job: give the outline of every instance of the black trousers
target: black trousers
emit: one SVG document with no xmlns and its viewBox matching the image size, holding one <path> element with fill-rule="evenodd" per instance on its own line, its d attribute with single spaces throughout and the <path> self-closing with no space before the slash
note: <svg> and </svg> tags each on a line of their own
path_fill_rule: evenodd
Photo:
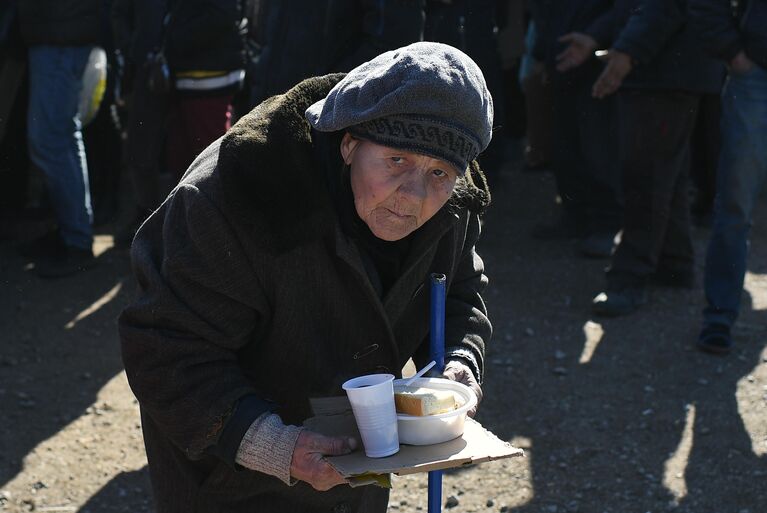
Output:
<svg viewBox="0 0 767 513">
<path fill-rule="evenodd" d="M 616 127 L 617 123 L 615 97 L 597 101 L 591 95 L 591 88 L 601 69 L 601 65 L 588 63 L 583 68 L 562 74 L 552 71 L 553 134 L 551 164 L 567 221 L 574 221 L 575 228 L 582 235 L 597 233 L 616 233 L 622 225 L 622 213 Z"/>
<path fill-rule="evenodd" d="M 625 204 L 623 235 L 608 272 L 608 286 L 618 287 L 644 284 L 649 276 L 660 270 L 672 272 L 692 269 L 694 256 L 690 232 L 687 185 L 690 157 L 690 141 L 700 100 L 700 95 L 682 92 L 630 90 L 619 93 L 620 135 L 620 161 Z"/>
<path fill-rule="evenodd" d="M 168 95 L 157 95 L 149 91 L 147 69 L 143 66 L 139 66 L 136 71 L 129 107 L 127 137 L 125 144 L 124 163 L 132 182 L 135 202 L 138 209 L 144 212 L 153 210 L 158 207 L 162 198 L 167 191 L 161 190 L 159 178 L 161 169 L 160 165 L 164 156 L 165 142 L 169 104 Z"/>
</svg>

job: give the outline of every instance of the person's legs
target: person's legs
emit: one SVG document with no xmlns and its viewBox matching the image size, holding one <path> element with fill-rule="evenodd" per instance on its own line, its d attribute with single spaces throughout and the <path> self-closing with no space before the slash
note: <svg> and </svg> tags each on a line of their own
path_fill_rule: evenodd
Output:
<svg viewBox="0 0 767 513">
<path fill-rule="evenodd" d="M 705 94 L 702 99 L 698 117 L 696 123 L 691 144 L 691 157 L 690 176 L 694 186 L 695 193 L 691 208 L 692 218 L 696 225 L 707 226 L 711 223 L 715 190 L 717 169 L 721 140 L 720 132 L 721 108 L 720 94 Z"/>
<path fill-rule="evenodd" d="M 580 118 L 578 99 L 584 86 L 583 81 L 567 76 L 560 76 L 552 83 L 551 92 L 553 111 L 553 123 L 552 130 L 554 143 L 551 148 L 550 161 L 562 207 L 562 219 L 571 235 L 582 237 L 586 235 L 588 227 L 586 198 L 588 186 L 585 178 L 587 174 L 585 157 L 582 152 L 581 133 L 579 128 Z"/>
<path fill-rule="evenodd" d="M 722 145 L 717 178 L 717 188 L 714 211 L 714 223 L 707 254 L 704 279 L 704 286 L 707 304 L 703 313 L 705 326 L 718 325 L 730 328 L 737 318 L 745 273 L 749 231 L 752 223 L 752 212 L 759 193 L 767 176 L 767 71 L 757 66 L 745 75 L 729 76 L 722 94 Z"/>
<path fill-rule="evenodd" d="M 121 182 L 130 188 L 122 197 L 128 199 L 128 204 L 122 206 L 121 219 L 114 237 L 115 247 L 124 248 L 130 245 L 139 226 L 160 203 L 167 190 L 161 190 L 160 181 L 161 166 L 164 162 L 168 121 L 169 100 L 167 95 L 162 95 L 151 92 L 148 87 L 148 75 L 146 67 L 140 65 L 132 82 L 132 91 L 129 98 L 127 128 L 127 132 L 122 161 L 128 179 Z"/>
<path fill-rule="evenodd" d="M 165 132 L 167 127 L 168 105 L 168 96 L 152 93 L 148 88 L 147 70 L 142 67 L 137 71 L 133 84 L 129 107 L 127 135 L 124 162 L 132 178 L 136 204 L 141 211 L 149 212 L 157 208 L 161 199 L 159 187 L 159 168 L 165 145 Z"/>
<path fill-rule="evenodd" d="M 619 95 L 621 120 L 620 141 L 621 164 L 625 205 L 623 234 L 607 275 L 607 292 L 595 298 L 594 307 L 596 312 L 605 315 L 619 315 L 631 312 L 644 301 L 644 288 L 649 277 L 654 273 L 666 242 L 666 237 L 674 203 L 679 209 L 682 201 L 677 197 L 681 189 L 678 183 L 688 164 L 690 135 L 694 121 L 698 97 L 690 94 L 663 92 L 627 91 Z"/>
<path fill-rule="evenodd" d="M 552 144 L 552 126 L 553 122 L 551 92 L 551 86 L 545 76 L 545 68 L 541 65 L 536 65 L 531 74 L 523 80 L 522 87 L 524 92 L 527 124 L 526 130 L 525 165 L 528 170 L 536 170 L 548 167 L 550 160 Z"/>
<path fill-rule="evenodd" d="M 175 100 L 172 125 L 169 136 L 168 160 L 170 171 L 177 174 L 179 180 L 197 156 L 209 145 L 224 134 L 231 126 L 231 108 L 232 94 L 213 96 L 189 96 L 179 95 Z"/>
<path fill-rule="evenodd" d="M 688 193 L 687 164 L 682 164 L 683 168 L 677 179 L 673 192 L 665 237 L 655 274 L 660 284 L 675 287 L 691 288 L 694 284 L 694 252 L 690 230 L 691 220 Z"/>
<path fill-rule="evenodd" d="M 90 53 L 91 47 L 32 46 L 29 50 L 29 65 L 30 91 L 28 116 L 28 137 L 30 158 L 43 172 L 58 223 L 60 236 L 67 247 L 91 251 L 92 239 L 92 216 L 87 168 L 80 121 L 77 115 L 80 92 L 82 88 L 82 76 Z"/>
<path fill-rule="evenodd" d="M 589 236 L 581 244 L 581 254 L 592 257 L 608 258 L 612 253 L 615 235 L 622 228 L 622 203 L 618 155 L 617 118 L 617 99 L 613 97 L 597 100 L 592 97 L 590 87 L 582 91 L 578 99 L 579 122 L 581 150 L 585 164 L 585 182 L 588 186 L 585 193 L 585 200 Z"/>
</svg>

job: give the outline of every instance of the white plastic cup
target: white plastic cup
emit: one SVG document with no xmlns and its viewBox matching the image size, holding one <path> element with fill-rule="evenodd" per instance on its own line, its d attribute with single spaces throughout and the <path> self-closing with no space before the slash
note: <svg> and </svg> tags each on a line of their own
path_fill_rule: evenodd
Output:
<svg viewBox="0 0 767 513">
<path fill-rule="evenodd" d="M 397 418 L 394 400 L 393 387 L 394 376 L 390 374 L 373 374 L 350 379 L 342 385 L 348 396 L 361 437 L 367 457 L 378 458 L 396 454 L 399 450 L 399 443 L 397 427 Z"/>
</svg>

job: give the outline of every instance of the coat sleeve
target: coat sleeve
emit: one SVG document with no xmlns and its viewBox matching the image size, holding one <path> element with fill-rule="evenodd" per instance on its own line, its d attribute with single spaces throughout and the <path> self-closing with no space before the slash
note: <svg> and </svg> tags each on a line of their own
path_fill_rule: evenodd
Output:
<svg viewBox="0 0 767 513">
<path fill-rule="evenodd" d="M 689 10 L 693 25 L 706 50 L 714 56 L 729 62 L 743 49 L 744 43 L 735 19 L 732 14 L 731 2 L 727 0 L 690 0 Z"/>
<path fill-rule="evenodd" d="M 369 60 L 386 51 L 395 49 L 422 40 L 425 22 L 425 0 L 361 0 L 361 7 L 363 11 L 362 22 L 363 40 L 353 53 L 334 66 L 332 71 L 347 71 Z"/>
<path fill-rule="evenodd" d="M 183 185 L 177 188 L 161 209 L 154 213 L 138 232 L 132 248 L 133 267 L 138 283 L 138 297 L 118 318 L 124 365 L 131 387 L 144 411 L 170 440 L 190 458 L 196 458 L 217 444 L 226 425 L 239 403 L 248 404 L 248 412 L 237 411 L 238 423 L 246 430 L 258 416 L 268 410 L 268 404 L 260 398 L 238 364 L 237 351 L 255 337 L 267 305 L 258 282 L 232 230 L 221 213 L 206 196 L 193 186 Z"/>
<path fill-rule="evenodd" d="M 491 337 L 492 329 L 482 294 L 488 283 L 488 279 L 484 272 L 484 264 L 475 247 L 481 231 L 479 216 L 469 213 L 466 235 L 460 260 L 446 296 L 445 329 L 445 360 L 459 358 L 468 363 L 474 372 L 478 382 L 481 384 L 484 371 L 485 344 Z"/>
<path fill-rule="evenodd" d="M 615 38 L 616 24 L 616 10 L 613 4 L 608 8 L 586 28 L 584 32 L 592 37 L 598 44 L 599 48 L 606 48 L 610 46 Z"/>
<path fill-rule="evenodd" d="M 633 11 L 626 24 L 620 32 L 613 46 L 617 50 L 628 54 L 641 65 L 652 61 L 667 43 L 672 36 L 683 27 L 687 20 L 687 14 L 681 0 L 644 0 Z"/>
</svg>

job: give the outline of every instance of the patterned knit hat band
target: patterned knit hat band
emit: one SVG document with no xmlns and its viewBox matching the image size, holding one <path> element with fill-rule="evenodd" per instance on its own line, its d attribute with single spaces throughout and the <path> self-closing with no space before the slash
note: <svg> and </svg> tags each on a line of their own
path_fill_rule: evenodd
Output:
<svg viewBox="0 0 767 513">
<path fill-rule="evenodd" d="M 452 164 L 461 175 L 465 172 L 470 162 L 476 158 L 479 153 L 479 142 L 466 131 L 456 126 L 451 126 L 441 120 L 433 119 L 422 116 L 394 115 L 375 119 L 349 127 L 348 131 L 358 137 L 382 145 L 423 154 L 446 161 Z"/>
</svg>

